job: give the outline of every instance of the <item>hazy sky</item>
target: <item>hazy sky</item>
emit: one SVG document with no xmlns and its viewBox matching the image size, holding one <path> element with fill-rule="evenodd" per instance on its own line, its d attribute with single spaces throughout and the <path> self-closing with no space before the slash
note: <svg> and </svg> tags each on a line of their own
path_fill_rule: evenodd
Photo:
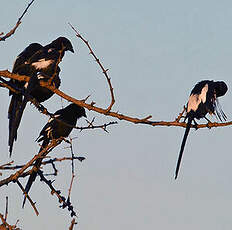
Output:
<svg viewBox="0 0 232 230">
<path fill-rule="evenodd" d="M 113 111 L 137 117 L 153 116 L 153 120 L 174 120 L 187 101 L 190 91 L 197 82 L 204 79 L 224 80 L 229 85 L 229 91 L 220 101 L 228 119 L 232 119 L 231 97 L 232 53 L 232 2 L 207 0 L 183 1 L 162 0 L 126 1 L 59 0 L 55 1 L 36 0 L 27 13 L 14 36 L 0 43 L 0 70 L 11 69 L 16 56 L 30 43 L 37 42 L 46 45 L 59 36 L 65 36 L 72 41 L 76 53 L 66 53 L 61 66 L 62 90 L 81 100 L 91 94 L 90 102 L 94 101 L 104 109 L 110 101 L 108 86 L 104 77 L 99 68 L 88 53 L 86 46 L 77 38 L 67 23 L 71 22 L 90 43 L 109 72 L 115 92 L 116 101 Z M 84 131 L 80 133 L 76 130 L 72 132 L 72 137 L 79 136 L 74 142 L 74 149 L 76 154 L 87 158 L 83 163 L 76 162 L 76 176 L 72 192 L 72 202 L 78 213 L 78 225 L 74 229 L 87 230 L 148 230 L 152 229 L 225 230 L 232 229 L 231 209 L 232 205 L 231 166 L 232 159 L 231 150 L 231 127 L 195 130 L 191 130 L 187 143 L 178 180 L 174 181 L 174 173 L 184 129 L 176 127 L 152 127 L 119 121 L 118 125 L 109 128 L 109 135 L 101 130 Z M 5 211 L 5 195 L 9 195 L 9 222 L 13 224 L 18 218 L 20 227 L 24 229 L 54 229 L 59 230 L 68 229 L 71 219 L 67 210 L 59 209 L 57 199 L 49 194 L 47 186 L 38 180 L 31 189 L 31 198 L 36 201 L 40 214 L 37 218 L 28 202 L 25 208 L 21 209 L 23 196 L 16 184 L 11 184 L 7 187 L 1 187 L 0 196 L 0 213 Z M 34 141 L 48 118 L 38 113 L 33 106 L 28 105 L 23 117 L 12 159 L 18 164 L 30 160 L 40 147 Z M 29 1 L 16 0 L 12 1 L 1 0 L 0 31 L 7 32 L 13 27 Z M 9 103 L 8 90 L 0 89 L 1 103 L 0 141 L 1 154 L 0 165 L 9 161 L 7 144 L 8 134 L 7 108 Z M 57 165 L 59 172 L 54 185 L 67 195 L 71 177 L 70 162 Z M 57 95 L 44 104 L 51 112 L 61 108 L 61 100 Z M 88 119 L 96 117 L 96 125 L 117 119 L 87 111 Z M 50 155 L 56 157 L 70 156 L 65 144 L 56 148 Z M 79 125 L 85 125 L 84 119 Z M 20 180 L 24 185 L 26 180 Z"/>
</svg>

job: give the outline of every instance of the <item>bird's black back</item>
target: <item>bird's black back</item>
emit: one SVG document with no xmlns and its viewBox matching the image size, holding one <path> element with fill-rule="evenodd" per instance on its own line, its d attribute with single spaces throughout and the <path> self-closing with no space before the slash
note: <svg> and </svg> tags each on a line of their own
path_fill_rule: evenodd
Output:
<svg viewBox="0 0 232 230">
<path fill-rule="evenodd" d="M 51 118 L 41 131 L 39 136 L 38 141 L 39 142 L 46 139 L 56 139 L 62 137 L 67 137 L 71 132 L 73 128 L 76 124 L 78 118 L 84 116 L 86 117 L 85 109 L 84 108 L 73 103 L 62 109 L 59 110 L 54 113 L 54 118 Z"/>
</svg>

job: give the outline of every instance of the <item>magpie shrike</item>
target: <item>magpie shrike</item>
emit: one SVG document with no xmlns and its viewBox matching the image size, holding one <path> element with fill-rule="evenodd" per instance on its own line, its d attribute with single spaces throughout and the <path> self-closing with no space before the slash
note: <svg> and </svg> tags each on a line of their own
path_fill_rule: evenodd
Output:
<svg viewBox="0 0 232 230">
<path fill-rule="evenodd" d="M 177 163 L 175 174 L 175 179 L 177 179 L 178 174 L 184 149 L 188 134 L 189 134 L 190 128 L 193 120 L 196 125 L 196 123 L 195 119 L 199 119 L 204 118 L 208 121 L 209 121 L 206 117 L 207 114 L 214 115 L 220 119 L 222 122 L 222 119 L 226 120 L 226 116 L 222 110 L 220 105 L 218 101 L 218 97 L 225 95 L 228 89 L 227 85 L 222 81 L 203 80 L 203 81 L 197 83 L 193 89 L 192 89 L 187 105 L 187 111 L 185 119 L 189 119 L 188 120 L 184 135 L 182 142 L 180 151 Z"/>
<path fill-rule="evenodd" d="M 60 85 L 60 79 L 59 77 L 60 69 L 58 65 L 64 56 L 65 52 L 68 51 L 74 52 L 71 42 L 67 38 L 63 37 L 60 37 L 44 47 L 37 43 L 33 43 L 28 46 L 16 59 L 12 72 L 22 75 L 26 75 L 30 77 L 32 81 L 26 82 L 20 82 L 14 79 L 13 82 L 17 87 L 25 91 L 25 95 L 29 95 L 35 98 L 39 102 L 43 102 L 51 97 L 54 93 L 46 88 L 40 86 L 38 81 L 48 81 L 52 77 L 52 82 L 58 89 Z M 8 142 L 10 155 L 12 154 L 13 147 L 13 143 L 17 140 L 17 132 L 22 116 L 24 110 L 28 101 L 28 97 L 23 95 L 10 92 L 12 96 L 8 111 L 9 125 L 9 138 Z"/>
<path fill-rule="evenodd" d="M 57 139 L 61 137 L 67 137 L 71 132 L 74 126 L 76 126 L 77 120 L 78 119 L 82 117 L 86 117 L 85 109 L 84 108 L 73 103 L 71 103 L 66 107 L 55 112 L 54 114 L 54 118 L 50 118 L 46 125 L 43 128 L 40 133 L 38 139 L 37 137 L 36 141 L 39 142 L 43 141 L 41 147 L 39 151 L 40 152 L 45 148 L 47 147 L 50 142 L 54 139 Z M 38 171 L 41 165 L 43 158 L 38 158 L 40 159 L 37 159 L 33 167 L 33 171 L 29 178 L 25 188 L 25 192 L 28 194 L 33 182 L 35 181 L 37 174 Z M 26 196 L 23 202 L 23 207 L 24 205 L 26 200 Z"/>
</svg>

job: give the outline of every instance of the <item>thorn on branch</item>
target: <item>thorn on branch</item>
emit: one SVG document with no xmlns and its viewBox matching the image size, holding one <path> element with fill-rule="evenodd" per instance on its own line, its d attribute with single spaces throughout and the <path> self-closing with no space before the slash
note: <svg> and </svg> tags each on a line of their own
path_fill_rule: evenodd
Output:
<svg viewBox="0 0 232 230">
<path fill-rule="evenodd" d="M 85 103 L 91 95 L 88 95 L 86 98 L 81 100 L 82 101 Z"/>
</svg>

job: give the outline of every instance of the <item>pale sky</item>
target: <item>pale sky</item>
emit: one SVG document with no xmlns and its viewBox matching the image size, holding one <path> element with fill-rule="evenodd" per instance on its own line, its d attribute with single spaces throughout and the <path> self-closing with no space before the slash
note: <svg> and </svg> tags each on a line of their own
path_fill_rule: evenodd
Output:
<svg viewBox="0 0 232 230">
<path fill-rule="evenodd" d="M 61 90 L 81 100 L 91 94 L 90 101 L 95 101 L 97 106 L 106 107 L 110 101 L 108 86 L 103 75 L 84 44 L 77 39 L 67 23 L 72 23 L 90 43 L 109 72 L 115 92 L 116 102 L 112 110 L 135 117 L 153 116 L 153 120 L 174 120 L 187 101 L 191 90 L 198 81 L 206 79 L 224 80 L 229 88 L 227 94 L 219 100 L 230 121 L 232 112 L 231 104 L 232 46 L 232 2 L 224 0 L 220 1 L 207 0 L 203 1 L 164 0 L 124 1 L 60 0 L 54 1 L 36 0 L 27 13 L 14 36 L 1 43 L 0 70 L 11 69 L 16 56 L 28 45 L 34 41 L 45 45 L 61 35 L 70 38 L 76 53 L 66 53 L 61 65 Z M 118 125 L 109 127 L 109 135 L 100 130 L 90 130 L 81 132 L 74 130 L 71 136 L 79 138 L 74 141 L 74 152 L 87 158 L 83 163 L 76 162 L 76 176 L 72 191 L 71 201 L 78 213 L 78 225 L 73 229 L 88 230 L 148 230 L 152 229 L 193 230 L 228 230 L 232 229 L 231 209 L 232 205 L 231 166 L 232 159 L 230 142 L 231 132 L 230 127 L 209 129 L 191 130 L 186 146 L 178 179 L 174 181 L 174 173 L 184 129 L 179 127 L 152 127 L 144 125 L 137 125 L 120 120 Z M 38 218 L 27 201 L 26 208 L 21 209 L 23 195 L 15 183 L 0 188 L 0 213 L 5 211 L 5 196 L 9 195 L 9 214 L 8 221 L 12 224 L 19 218 L 19 227 L 27 230 L 52 229 L 60 230 L 67 229 L 71 221 L 68 210 L 59 209 L 57 199 L 50 195 L 47 186 L 37 179 L 31 190 L 30 196 L 36 203 L 40 214 Z M 39 147 L 35 140 L 48 118 L 38 113 L 33 106 L 28 105 L 23 117 L 12 158 L 17 165 L 30 160 L 37 152 Z M 27 5 L 29 1 L 16 0 L 12 1 L 2 0 L 0 19 L 0 32 L 7 32 L 12 28 Z M 1 154 L 0 165 L 10 161 L 7 147 L 8 131 L 7 111 L 9 103 L 8 90 L 0 89 L 1 103 L 0 141 Z M 56 164 L 60 174 L 55 179 L 54 185 L 67 197 L 71 176 L 70 162 L 63 164 Z M 62 107 L 59 96 L 54 96 L 44 104 L 52 113 Z M 87 110 L 88 119 L 96 117 L 96 125 L 117 120 Z M 70 156 L 64 144 L 55 149 L 50 155 L 54 157 Z M 26 179 L 20 179 L 22 184 L 26 183 Z M 78 124 L 85 125 L 83 120 Z M 4 179 L 5 173 L 0 178 Z"/>
</svg>

